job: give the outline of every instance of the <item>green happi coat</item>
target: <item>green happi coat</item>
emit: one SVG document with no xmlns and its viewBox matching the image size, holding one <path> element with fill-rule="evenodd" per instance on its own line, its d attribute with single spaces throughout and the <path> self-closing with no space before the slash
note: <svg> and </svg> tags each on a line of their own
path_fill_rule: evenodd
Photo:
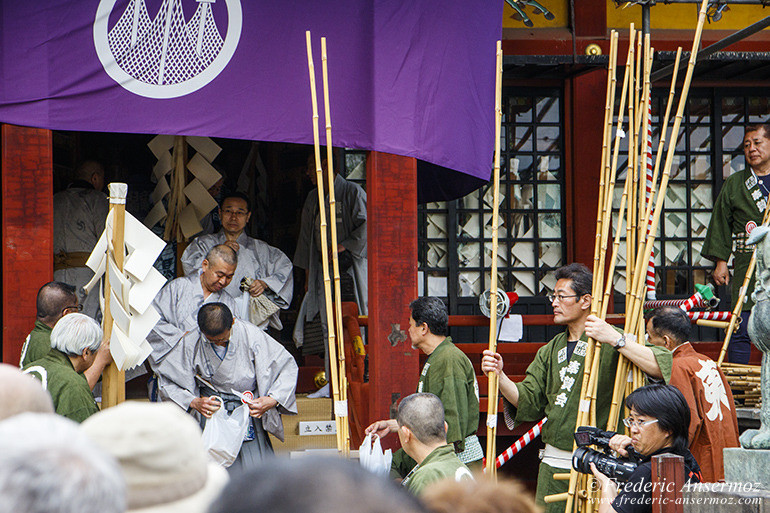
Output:
<svg viewBox="0 0 770 513">
<path fill-rule="evenodd" d="M 451 479 L 457 482 L 464 480 L 473 480 L 472 474 L 466 465 L 460 461 L 451 445 L 444 445 L 433 450 L 419 465 L 415 466 L 412 470 L 402 482 L 402 485 L 415 495 L 419 495 L 425 487 L 433 483 L 441 481 L 445 479 Z"/>
<path fill-rule="evenodd" d="M 32 331 L 28 335 L 23 345 L 20 364 L 22 368 L 34 361 L 44 357 L 51 349 L 50 339 L 52 328 L 42 322 L 37 320 Z"/>
<path fill-rule="evenodd" d="M 446 421 L 448 426 L 447 443 L 453 444 L 457 453 L 466 450 L 464 440 L 477 432 L 479 420 L 479 406 L 478 385 L 473 367 L 467 356 L 452 343 L 451 337 L 446 337 L 429 356 L 421 372 L 416 392 L 432 393 L 440 398 L 444 407 Z M 404 477 L 417 463 L 400 448 L 393 456 L 391 475 Z M 468 459 L 469 462 L 483 459 L 483 451 L 479 450 L 478 458 Z"/>
<path fill-rule="evenodd" d="M 583 376 L 583 368 L 588 340 L 584 333 L 578 342 L 570 359 L 567 359 L 567 345 L 568 331 L 555 336 L 548 344 L 539 349 L 527 370 L 524 380 L 516 384 L 519 395 L 518 409 L 505 400 L 505 421 L 512 420 L 516 423 L 538 421 L 547 416 L 548 420 L 542 428 L 541 435 L 543 442 L 562 450 L 572 452 Z M 609 414 L 619 353 L 615 348 L 607 344 L 601 344 L 596 407 L 597 427 L 613 431 L 622 431 L 622 423 L 615 426 L 606 426 Z M 543 496 L 566 491 L 568 481 L 552 481 L 552 467 L 542 463 L 539 472 L 536 499 L 541 505 Z M 672 354 L 667 349 L 646 344 L 653 352 L 666 382 L 670 380 L 672 364 Z M 547 505 L 546 512 L 563 510 L 564 502 Z"/>
<path fill-rule="evenodd" d="M 51 395 L 56 413 L 77 422 L 81 422 L 99 410 L 85 376 L 81 373 L 76 372 L 66 354 L 56 349 L 51 349 L 48 354 L 24 368 L 24 372 L 32 375 L 41 381 Z"/>
<path fill-rule="evenodd" d="M 720 260 L 728 261 L 730 256 L 734 252 L 733 275 L 731 282 L 731 307 L 735 306 L 752 256 L 753 246 L 746 246 L 745 242 L 751 229 L 761 224 L 766 203 L 766 199 L 752 170 L 749 168 L 735 173 L 726 179 L 715 203 L 705 240 L 701 252 L 702 256 L 713 261 Z M 746 298 L 741 311 L 750 311 L 753 305 L 751 294 L 754 288 L 756 278 L 752 277 L 746 292 Z M 733 239 L 736 245 L 733 251 Z"/>
</svg>

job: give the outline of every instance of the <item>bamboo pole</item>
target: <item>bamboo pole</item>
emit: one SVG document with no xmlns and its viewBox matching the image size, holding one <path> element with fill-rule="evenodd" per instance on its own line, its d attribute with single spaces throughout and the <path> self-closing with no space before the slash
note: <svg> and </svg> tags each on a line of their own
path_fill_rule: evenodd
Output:
<svg viewBox="0 0 770 513">
<path fill-rule="evenodd" d="M 312 119 L 318 196 L 320 216 L 320 233 L 323 275 L 328 335 L 329 365 L 331 377 L 330 381 L 332 390 L 332 394 L 335 405 L 339 401 L 337 353 L 334 333 L 335 329 L 329 272 L 329 250 L 327 240 L 327 218 L 325 210 L 325 199 L 321 161 L 318 123 L 319 119 L 317 101 L 315 71 L 313 61 L 311 37 L 310 31 L 306 31 L 306 42 L 312 106 Z M 334 415 L 337 426 L 337 451 L 343 451 L 344 445 L 339 417 L 334 410 Z"/>
<path fill-rule="evenodd" d="M 616 30 L 611 31 L 609 60 L 603 129 L 599 192 L 599 197 L 597 205 L 597 224 L 596 231 L 594 256 L 598 253 L 600 246 L 600 234 L 602 230 L 601 224 L 603 220 L 602 209 L 604 202 L 604 187 L 610 168 L 610 153 L 609 148 L 612 138 L 611 136 L 612 132 L 614 108 L 614 98 L 617 79 L 616 78 L 616 65 L 618 34 Z M 593 275 L 597 276 L 599 272 L 597 268 L 598 260 L 594 259 L 594 264 Z"/>
<path fill-rule="evenodd" d="M 109 281 L 109 270 L 110 260 L 114 262 L 119 271 L 123 271 L 125 254 L 124 237 L 125 215 L 125 205 L 128 185 L 120 183 L 109 183 L 111 222 L 111 237 L 107 252 L 107 266 L 104 278 L 104 301 L 103 324 L 104 340 L 110 340 L 113 326 L 113 317 L 111 311 L 111 287 Z M 125 373 L 119 369 L 112 359 L 103 374 L 102 408 L 112 407 L 125 401 Z"/>
<path fill-rule="evenodd" d="M 498 269 L 497 265 L 500 169 L 500 141 L 502 112 L 501 108 L 502 68 L 502 50 L 501 41 L 497 41 L 496 55 L 495 110 L 495 133 L 493 179 L 493 215 L 494 231 L 491 268 L 489 349 L 492 353 L 496 353 L 497 343 L 497 299 Z M 487 444 L 486 449 L 486 473 L 492 480 L 496 480 L 497 473 L 496 460 L 496 423 L 498 415 L 498 383 L 497 374 L 493 371 L 488 374 Z"/>
<path fill-rule="evenodd" d="M 674 156 L 676 145 L 672 143 L 668 149 L 659 191 L 656 198 L 655 210 L 650 231 L 645 242 L 644 249 L 636 266 L 635 273 L 636 286 L 633 299 L 634 303 L 640 303 L 641 292 L 640 288 L 644 286 L 645 280 L 639 277 L 644 274 L 640 267 L 648 262 L 654 241 L 662 209 Z M 704 23 L 705 23 L 708 0 L 702 0 L 697 26 L 689 61 L 672 129 L 672 138 L 678 134 L 686 104 L 695 64 L 697 52 L 700 42 Z M 641 310 L 635 306 L 631 311 L 631 326 L 635 325 Z"/>
<path fill-rule="evenodd" d="M 350 437 L 347 406 L 346 367 L 343 334 L 340 275 L 338 253 L 336 203 L 333 164 L 332 130 L 330 110 L 327 57 L 326 38 L 321 37 L 323 90 L 326 138 L 327 162 L 327 174 L 329 193 L 329 216 L 331 228 L 331 245 L 333 277 L 334 281 L 334 309 L 336 325 L 337 355 L 337 362 L 332 362 L 330 357 L 330 367 L 335 364 L 339 366 L 338 375 L 339 404 L 335 406 L 338 422 L 338 430 L 342 430 L 343 448 L 343 454 L 349 457 L 350 445 Z"/>
<path fill-rule="evenodd" d="M 637 32 L 631 23 L 629 38 L 630 65 L 628 119 L 628 160 L 627 173 L 631 175 L 632 181 L 635 185 L 631 190 L 629 196 L 628 217 L 626 225 L 626 268 L 633 268 L 635 264 L 635 255 L 632 249 L 636 247 L 635 235 L 637 214 L 636 209 L 636 192 L 637 188 L 636 161 L 636 119 L 634 106 L 638 92 L 638 76 L 635 68 L 637 37 Z M 629 297 L 626 293 L 625 311 L 627 312 L 629 307 Z"/>
</svg>

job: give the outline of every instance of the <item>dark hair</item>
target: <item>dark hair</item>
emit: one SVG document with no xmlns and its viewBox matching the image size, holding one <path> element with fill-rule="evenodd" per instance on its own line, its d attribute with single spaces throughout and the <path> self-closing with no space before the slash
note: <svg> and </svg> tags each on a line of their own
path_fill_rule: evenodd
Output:
<svg viewBox="0 0 770 513">
<path fill-rule="evenodd" d="M 572 288 L 575 294 L 584 295 L 592 293 L 592 287 L 593 277 L 592 273 L 585 265 L 578 263 L 572 263 L 556 270 L 555 275 L 556 280 L 567 279 L 572 280 Z"/>
<path fill-rule="evenodd" d="M 246 201 L 246 206 L 247 212 L 251 212 L 251 202 L 248 196 L 241 192 L 231 192 L 224 195 L 220 204 L 221 209 L 225 201 L 230 198 L 236 198 Z"/>
<path fill-rule="evenodd" d="M 198 325 L 202 333 L 207 336 L 216 336 L 221 334 L 232 327 L 233 323 L 233 316 L 229 308 L 223 303 L 215 302 L 203 305 L 199 310 L 197 316 Z"/>
<path fill-rule="evenodd" d="M 424 444 L 430 444 L 440 442 L 446 443 L 445 417 L 443 404 L 437 396 L 431 393 L 415 393 L 406 397 L 399 403 L 397 415 L 398 426 L 405 426 L 410 429 L 417 439 Z"/>
<path fill-rule="evenodd" d="M 654 309 L 650 318 L 652 321 L 652 327 L 656 334 L 661 336 L 666 335 L 670 336 L 678 345 L 689 340 L 692 326 L 690 320 L 685 311 L 678 307 L 672 306 L 663 306 Z"/>
<path fill-rule="evenodd" d="M 446 336 L 448 332 L 448 314 L 446 306 L 442 300 L 436 297 L 420 297 L 410 303 L 411 316 L 414 320 L 417 326 L 426 323 L 430 331 L 433 335 Z"/>
<path fill-rule="evenodd" d="M 765 138 L 770 138 L 770 124 L 752 124 L 745 127 L 745 133 L 757 131 L 762 131 Z"/>
<path fill-rule="evenodd" d="M 633 408 L 638 413 L 657 419 L 659 427 L 663 430 L 671 433 L 672 439 L 671 447 L 676 454 L 685 455 L 689 446 L 688 436 L 690 420 L 690 409 L 682 393 L 675 386 L 662 384 L 652 384 L 635 389 L 625 400 L 625 404 L 629 409 Z"/>
<path fill-rule="evenodd" d="M 45 284 L 39 289 L 36 299 L 37 318 L 41 320 L 56 320 L 61 316 L 63 308 L 66 308 L 73 299 L 77 300 L 76 287 L 62 282 L 53 281 Z"/>
<path fill-rule="evenodd" d="M 209 509 L 209 513 L 248 513 L 259 512 L 284 513 L 320 513 L 354 511 L 358 513 L 421 513 L 425 511 L 417 498 L 385 477 L 376 475 L 362 468 L 359 464 L 341 458 L 308 456 L 300 459 L 274 458 L 264 462 L 253 469 L 235 475 Z"/>
</svg>

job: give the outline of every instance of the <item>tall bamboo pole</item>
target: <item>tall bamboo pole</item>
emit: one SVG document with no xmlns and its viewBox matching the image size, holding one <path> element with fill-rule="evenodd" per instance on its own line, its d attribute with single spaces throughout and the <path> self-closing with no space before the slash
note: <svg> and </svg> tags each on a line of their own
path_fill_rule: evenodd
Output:
<svg viewBox="0 0 770 513">
<path fill-rule="evenodd" d="M 335 405 L 339 401 L 337 353 L 334 333 L 335 329 L 329 272 L 329 250 L 327 240 L 327 218 L 325 210 L 325 198 L 321 163 L 318 120 L 319 121 L 315 78 L 310 31 L 306 31 L 306 42 L 312 106 L 312 119 L 318 196 L 320 217 L 320 232 L 323 275 L 328 333 L 328 344 L 332 394 Z M 341 421 L 335 410 L 334 415 L 337 428 L 337 451 L 343 451 L 344 443 L 340 426 Z"/>
<path fill-rule="evenodd" d="M 602 142 L 602 150 L 600 174 L 599 197 L 597 204 L 597 223 L 595 235 L 595 246 L 594 255 L 597 255 L 600 247 L 600 236 L 602 228 L 601 224 L 604 218 L 602 215 L 602 209 L 604 202 L 604 187 L 609 171 L 611 154 L 609 150 L 612 138 L 612 132 L 614 108 L 614 98 L 617 79 L 615 67 L 616 63 L 618 35 L 617 31 L 611 30 L 609 62 L 607 80 Z M 598 263 L 598 259 L 594 259 L 594 264 L 593 275 L 597 276 L 599 272 L 597 268 Z"/>
<path fill-rule="evenodd" d="M 491 270 L 490 293 L 490 312 L 489 349 L 492 353 L 496 353 L 497 341 L 497 300 L 498 272 L 497 258 L 498 246 L 499 189 L 500 181 L 500 141 L 502 112 L 501 108 L 502 68 L 502 50 L 501 41 L 497 41 L 496 55 L 495 110 L 495 133 L 493 179 L 493 211 L 492 218 L 494 225 Z M 487 440 L 486 455 L 486 472 L 491 479 L 496 480 L 496 425 L 498 414 L 498 381 L 496 372 L 490 372 L 488 382 Z"/>
<path fill-rule="evenodd" d="M 628 164 L 627 171 L 632 177 L 632 183 L 637 184 L 636 165 L 636 119 L 634 105 L 638 96 L 638 76 L 635 68 L 636 58 L 638 53 L 635 48 L 637 44 L 637 33 L 634 29 L 634 25 L 631 23 L 629 39 L 629 51 L 631 55 L 630 63 L 631 65 L 629 91 L 628 134 Z M 636 186 L 630 190 L 628 213 L 628 217 L 626 225 L 626 268 L 633 268 L 635 263 L 635 255 L 633 250 L 636 246 L 635 241 L 636 219 L 637 215 L 636 208 Z M 629 298 L 627 293 L 626 298 L 626 313 L 629 306 Z M 641 31 L 638 36 L 641 37 Z"/>
<path fill-rule="evenodd" d="M 330 366 L 338 365 L 338 379 L 339 403 L 335 404 L 336 416 L 338 420 L 338 430 L 342 430 L 343 454 L 348 457 L 350 449 L 350 439 L 347 406 L 347 395 L 345 358 L 342 313 L 340 276 L 338 254 L 336 204 L 333 165 L 332 130 L 330 110 L 327 57 L 326 38 L 321 37 L 323 87 L 326 139 L 327 161 L 327 174 L 329 193 L 329 216 L 331 228 L 331 246 L 334 287 L 334 309 L 336 325 L 337 355 L 337 361 L 333 362 L 330 355 Z"/>
<path fill-rule="evenodd" d="M 103 324 L 104 340 L 110 340 L 113 326 L 113 317 L 111 311 L 111 287 L 109 281 L 109 272 L 110 260 L 114 262 L 119 271 L 123 271 L 125 254 L 124 237 L 125 215 L 125 205 L 127 193 L 127 185 L 122 183 L 109 183 L 111 222 L 111 242 L 108 246 L 106 270 L 104 278 L 104 301 Z M 125 374 L 112 360 L 103 373 L 102 408 L 114 406 L 125 401 Z"/>
</svg>

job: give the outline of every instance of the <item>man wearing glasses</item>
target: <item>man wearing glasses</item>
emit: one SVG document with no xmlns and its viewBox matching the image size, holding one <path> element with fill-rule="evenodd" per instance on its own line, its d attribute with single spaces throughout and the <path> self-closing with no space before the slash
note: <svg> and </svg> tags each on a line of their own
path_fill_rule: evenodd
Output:
<svg viewBox="0 0 770 513">
<path fill-rule="evenodd" d="M 293 267 L 291 262 L 282 251 L 263 242 L 246 235 L 245 228 L 251 215 L 249 198 L 245 195 L 237 192 L 228 195 L 223 199 L 219 212 L 222 225 L 222 230 L 215 234 L 199 236 L 186 248 L 181 259 L 185 275 L 192 275 L 198 272 L 208 251 L 215 246 L 222 244 L 229 245 L 238 255 L 238 265 L 232 280 L 225 290 L 231 297 L 239 301 L 239 311 L 248 312 L 247 299 L 262 296 L 281 309 L 289 308 L 293 292 Z M 265 330 L 269 326 L 278 330 L 283 329 L 277 310 L 258 325 Z M 251 278 L 247 291 L 240 292 L 243 278 Z"/>
<path fill-rule="evenodd" d="M 33 329 L 27 337 L 23 345 L 19 367 L 23 368 L 32 362 L 41 359 L 51 351 L 51 332 L 58 321 L 67 314 L 82 312 L 83 306 L 78 300 L 75 287 L 65 283 L 53 281 L 45 284 L 39 289 L 36 300 L 36 321 Z M 104 367 L 110 363 L 109 351 L 99 351 L 94 365 L 86 370 L 84 374 L 91 389 L 96 385 Z"/>
<path fill-rule="evenodd" d="M 503 373 L 503 360 L 499 354 L 484 350 L 481 369 L 485 372 L 495 371 L 499 378 L 499 386 L 505 400 L 504 416 L 511 429 L 516 423 L 539 421 L 544 417 L 548 418 L 541 435 L 546 447 L 539 470 L 536 500 L 548 513 L 563 512 L 564 502 L 545 504 L 542 497 L 567 491 L 569 481 L 555 481 L 552 476 L 556 473 L 570 472 L 573 442 L 579 406 L 587 341 L 590 337 L 603 343 L 600 356 L 596 409 L 597 426 L 605 428 L 608 419 L 618 358 L 620 353 L 654 379 L 670 379 L 672 360 L 671 353 L 666 349 L 637 343 L 632 335 L 624 335 L 608 324 L 595 316 L 590 315 L 593 274 L 582 264 L 573 263 L 558 269 L 555 274 L 557 281 L 554 292 L 549 298 L 553 307 L 555 324 L 565 325 L 567 329 L 538 350 L 533 361 L 528 367 L 525 379 L 516 384 Z"/>
</svg>

